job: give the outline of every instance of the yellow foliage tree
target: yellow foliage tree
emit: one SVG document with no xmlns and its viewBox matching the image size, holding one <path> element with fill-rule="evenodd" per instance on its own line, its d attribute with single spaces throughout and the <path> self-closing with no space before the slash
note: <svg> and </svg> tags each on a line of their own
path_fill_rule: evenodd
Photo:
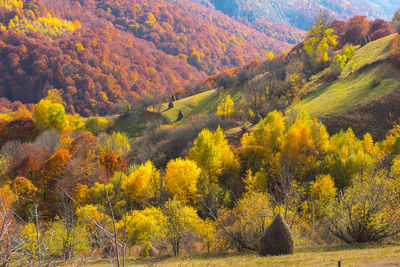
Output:
<svg viewBox="0 0 400 267">
<path fill-rule="evenodd" d="M 238 161 L 231 149 L 229 145 L 221 128 L 220 127 L 213 133 L 206 129 L 202 131 L 194 142 L 193 148 L 188 152 L 188 158 L 196 162 L 197 166 L 198 166 L 204 171 L 213 177 L 220 175 L 225 168 L 239 165 Z"/>
<path fill-rule="evenodd" d="M 213 232 L 211 228 L 212 226 L 209 221 L 203 221 L 197 214 L 196 210 L 192 207 L 183 205 L 182 203 L 176 200 L 171 200 L 164 204 L 163 212 L 166 218 L 166 237 L 172 246 L 174 255 L 179 255 L 179 250 L 182 244 L 187 244 L 196 240 L 210 240 Z"/>
<path fill-rule="evenodd" d="M 123 218 L 117 223 L 117 228 L 119 233 L 125 232 L 127 238 L 126 242 L 131 245 L 142 245 L 146 248 L 150 248 L 151 243 L 156 240 L 162 238 L 165 234 L 165 226 L 166 222 L 165 218 L 163 214 L 159 208 L 150 207 L 143 210 L 135 210 L 130 212 Z"/>
<path fill-rule="evenodd" d="M 174 198 L 184 203 L 187 203 L 194 200 L 195 196 L 197 192 L 197 183 L 201 173 L 201 169 L 197 167 L 196 163 L 191 160 L 178 158 L 178 159 L 170 161 L 167 165 L 164 178 L 165 184 L 166 189 L 174 196 Z"/>
<path fill-rule="evenodd" d="M 130 200 L 140 203 L 145 203 L 151 199 L 155 199 L 159 198 L 159 188 L 161 187 L 160 182 L 160 173 L 149 160 L 147 162 L 139 167 L 130 174 L 124 182 L 123 180 L 121 187 L 124 193 L 128 196 Z"/>
<path fill-rule="evenodd" d="M 325 208 L 332 203 L 337 195 L 337 191 L 335 187 L 334 182 L 330 175 L 317 175 L 315 182 L 311 182 L 310 187 L 310 200 L 315 202 L 318 215 L 323 215 Z"/>
<path fill-rule="evenodd" d="M 330 28 L 330 23 L 326 14 L 321 13 L 314 24 L 309 32 L 306 40 L 304 43 L 304 48 L 308 55 L 315 56 L 317 62 L 324 62 L 330 60 L 330 58 L 328 54 L 328 50 L 333 47 L 337 44 L 337 37 L 334 33 L 334 29 Z"/>
<path fill-rule="evenodd" d="M 220 116 L 227 118 L 231 116 L 235 110 L 233 109 L 234 103 L 229 93 L 218 107 L 217 110 L 217 115 Z"/>
<path fill-rule="evenodd" d="M 125 136 L 119 132 L 113 132 L 111 135 L 103 133 L 98 136 L 99 143 L 102 149 L 108 149 L 112 150 L 118 154 L 120 156 L 121 156 L 130 149 L 129 139 Z"/>
<path fill-rule="evenodd" d="M 36 124 L 40 127 L 44 127 L 45 128 L 49 127 L 54 128 L 60 131 L 62 131 L 66 128 L 68 123 L 64 108 L 61 104 L 57 103 L 53 103 L 49 100 L 43 99 L 38 103 L 34 107 L 33 119 Z"/>
<path fill-rule="evenodd" d="M 53 17 L 48 13 L 46 17 L 35 17 L 33 12 L 31 16 L 16 16 L 10 20 L 8 26 L 1 24 L 2 28 L 6 28 L 7 30 L 11 30 L 22 33 L 37 32 L 44 34 L 44 35 L 55 36 L 61 35 L 67 32 L 71 33 L 81 27 L 80 23 L 76 21 L 74 22 L 69 21 L 60 19 Z M 18 2 L 17 0 L 12 2 Z M 19 3 L 16 4 L 19 5 Z"/>
</svg>

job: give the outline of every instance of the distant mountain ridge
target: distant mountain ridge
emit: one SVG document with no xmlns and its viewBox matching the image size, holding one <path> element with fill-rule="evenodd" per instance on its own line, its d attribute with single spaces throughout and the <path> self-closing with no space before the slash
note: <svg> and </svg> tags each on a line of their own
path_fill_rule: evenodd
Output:
<svg viewBox="0 0 400 267">
<path fill-rule="evenodd" d="M 285 23 L 302 29 L 307 30 L 320 11 L 325 11 L 336 19 L 345 19 L 357 15 L 365 15 L 373 19 L 377 18 L 390 19 L 394 12 L 400 8 L 400 1 L 396 0 L 232 0 L 228 1 L 224 0 L 192 0 L 199 1 L 204 5 L 217 9 L 233 17 L 240 18 L 245 18 L 251 22 L 261 18 L 277 23 Z"/>
</svg>

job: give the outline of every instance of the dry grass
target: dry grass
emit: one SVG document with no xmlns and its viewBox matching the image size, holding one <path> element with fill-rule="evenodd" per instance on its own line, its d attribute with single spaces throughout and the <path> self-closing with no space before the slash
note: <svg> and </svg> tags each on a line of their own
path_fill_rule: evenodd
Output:
<svg viewBox="0 0 400 267">
<path fill-rule="evenodd" d="M 127 260 L 127 266 L 213 266 L 217 267 L 256 266 L 337 266 L 340 259 L 342 266 L 400 266 L 400 245 L 389 244 L 387 245 L 366 245 L 350 246 L 328 247 L 315 247 L 301 248 L 297 249 L 295 254 L 287 256 L 261 257 L 254 253 L 240 254 L 213 254 L 173 257 L 168 257 L 159 259 L 151 258 L 146 259 L 142 258 L 132 258 Z M 99 267 L 106 266 L 112 266 L 110 261 L 104 260 L 93 260 L 86 265 Z"/>
</svg>

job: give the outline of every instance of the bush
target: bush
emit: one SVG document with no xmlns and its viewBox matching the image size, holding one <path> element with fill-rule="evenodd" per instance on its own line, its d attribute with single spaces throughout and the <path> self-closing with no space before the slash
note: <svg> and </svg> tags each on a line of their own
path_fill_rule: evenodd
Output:
<svg viewBox="0 0 400 267">
<path fill-rule="evenodd" d="M 400 187 L 393 179 L 388 178 L 388 174 L 384 171 L 380 171 L 374 174 L 369 172 L 356 176 L 353 180 L 352 185 L 345 190 L 336 201 L 325 207 L 325 219 L 329 226 L 330 231 L 345 242 L 350 244 L 355 243 L 378 242 L 384 239 L 395 235 L 400 232 L 400 213 L 398 209 L 400 202 L 398 196 L 400 192 Z"/>
<path fill-rule="evenodd" d="M 220 242 L 219 245 L 221 249 L 228 248 L 234 248 L 239 251 L 243 251 L 247 249 L 253 250 L 257 250 L 259 246 L 259 238 L 263 235 L 272 216 L 272 209 L 269 198 L 266 194 L 255 192 L 249 192 L 244 196 L 232 210 L 222 209 L 219 212 L 219 217 L 216 222 L 216 232 L 217 238 Z"/>
</svg>

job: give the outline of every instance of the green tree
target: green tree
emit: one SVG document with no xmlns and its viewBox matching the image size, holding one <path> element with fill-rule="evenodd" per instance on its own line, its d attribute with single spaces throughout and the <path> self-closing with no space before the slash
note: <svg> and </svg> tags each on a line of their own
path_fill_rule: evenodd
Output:
<svg viewBox="0 0 400 267">
<path fill-rule="evenodd" d="M 304 48 L 308 55 L 315 56 L 317 62 L 325 62 L 330 60 L 328 53 L 329 49 L 337 44 L 337 37 L 334 33 L 334 30 L 330 26 L 330 21 L 326 13 L 321 13 L 318 17 L 311 29 L 308 33 L 307 38 L 304 44 Z"/>
<path fill-rule="evenodd" d="M 60 131 L 63 131 L 67 125 L 67 119 L 64 107 L 60 104 L 56 103 L 50 105 L 47 112 L 48 112 L 48 123 L 49 127 L 54 128 Z"/>
<path fill-rule="evenodd" d="M 333 67 L 335 72 L 339 75 L 341 72 L 350 61 L 352 57 L 353 57 L 355 52 L 354 48 L 351 44 L 347 44 L 344 48 L 341 54 L 336 55 L 333 61 Z"/>
<path fill-rule="evenodd" d="M 106 118 L 100 117 L 91 117 L 86 121 L 85 126 L 88 131 L 94 135 L 98 135 L 99 133 L 104 132 L 107 130 L 110 125 L 110 123 Z"/>
</svg>

